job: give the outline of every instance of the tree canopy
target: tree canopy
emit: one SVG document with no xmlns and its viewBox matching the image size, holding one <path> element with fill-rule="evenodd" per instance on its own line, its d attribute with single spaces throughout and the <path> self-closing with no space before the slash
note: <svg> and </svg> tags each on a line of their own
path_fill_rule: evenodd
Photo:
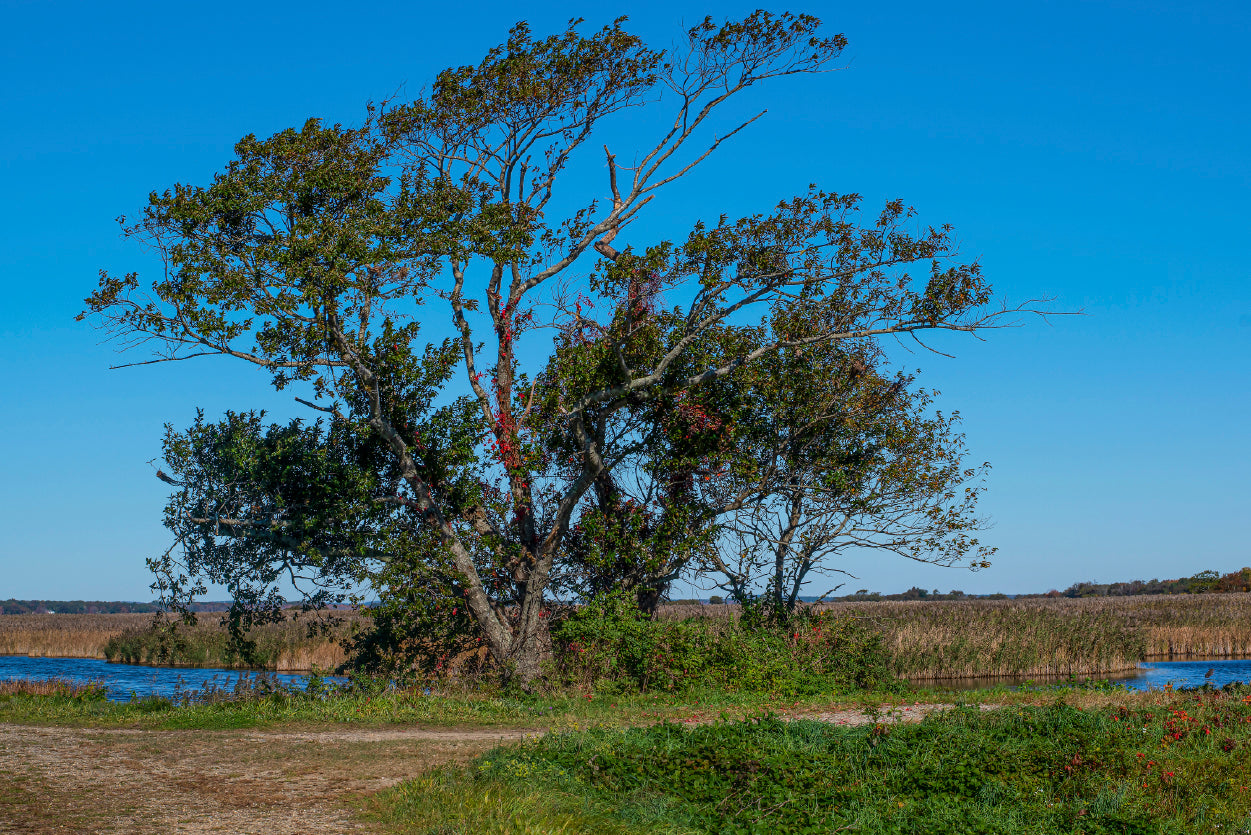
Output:
<svg viewBox="0 0 1251 835">
<path fill-rule="evenodd" d="M 166 267 L 158 280 L 104 273 L 83 314 L 161 362 L 220 355 L 268 373 L 277 391 L 292 387 L 321 420 L 269 426 L 252 410 L 166 434 L 167 479 L 178 487 L 166 515 L 178 542 L 152 563 L 167 599 L 186 598 L 202 579 L 225 582 L 251 612 L 274 607 L 279 578 L 307 581 L 315 603 L 385 567 L 408 566 L 409 588 L 441 589 L 472 622 L 497 663 L 525 681 L 536 677 L 548 645 L 546 615 L 552 593 L 628 586 L 650 601 L 683 572 L 723 570 L 731 585 L 748 576 L 719 555 L 726 530 L 741 532 L 796 503 L 817 544 L 798 558 L 806 566 L 854 525 L 857 539 L 917 558 L 953 561 L 977 550 L 971 500 L 955 488 L 971 476 L 948 418 L 925 417 L 929 397 L 886 369 L 881 338 L 932 331 L 978 331 L 1004 321 L 978 265 L 958 260 L 950 227 L 920 225 L 902 200 L 867 212 L 859 196 L 812 188 L 744 218 L 716 215 L 662 240 L 628 240 L 631 224 L 760 114 L 712 136 L 713 115 L 750 88 L 831 69 L 847 43 L 810 16 L 756 12 L 740 21 L 701 21 L 670 52 L 651 49 L 622 20 L 585 35 L 577 23 L 545 39 L 519 24 L 477 64 L 444 70 L 415 100 L 371 106 L 357 128 L 310 121 L 265 139 L 246 136 L 213 182 L 156 192 L 125 234 L 155 247 Z M 621 160 L 610 128 L 638 108 L 668 113 L 656 141 Z M 604 160 L 601 183 L 572 175 L 570 160 L 589 153 Z M 451 338 L 427 336 L 431 322 L 450 323 Z"/>
</svg>

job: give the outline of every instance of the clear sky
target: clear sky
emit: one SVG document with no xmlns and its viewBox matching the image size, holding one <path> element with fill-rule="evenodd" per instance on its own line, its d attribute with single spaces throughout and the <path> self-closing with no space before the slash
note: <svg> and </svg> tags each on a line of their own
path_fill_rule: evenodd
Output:
<svg viewBox="0 0 1251 835">
<path fill-rule="evenodd" d="M 1251 6 L 1242 2 L 900 2 L 889 4 L 813 3 L 791 9 L 815 14 L 850 40 L 845 70 L 770 89 L 767 120 L 740 135 L 694 185 L 648 222 L 657 233 L 670 221 L 762 210 L 814 182 L 828 190 L 863 193 L 872 204 L 897 196 L 916 206 L 922 221 L 954 224 L 967 257 L 978 257 L 999 292 L 1012 301 L 1050 295 L 1053 308 L 1085 313 L 943 344 L 957 356 L 899 355 L 963 417 L 973 459 L 994 464 L 982 510 L 996 523 L 984 538 L 1001 549 L 991 570 L 937 569 L 883 554 L 854 560 L 852 589 L 959 588 L 972 592 L 1044 590 L 1078 581 L 1168 577 L 1251 565 L 1246 526 L 1251 517 L 1248 350 L 1251 346 L 1251 50 Z M 359 123 L 365 102 L 417 90 L 444 66 L 475 62 L 522 16 L 542 35 L 585 10 L 585 4 L 440 3 L 71 3 L 0 1 L 0 282 L 0 467 L 0 598 L 151 599 L 144 559 L 168 545 L 160 520 L 166 486 L 152 476 L 163 423 L 186 425 L 200 406 L 208 412 L 266 406 L 279 416 L 296 413 L 288 398 L 270 393 L 262 376 L 219 359 L 109 372 L 121 358 L 89 326 L 72 321 L 101 270 L 154 272 L 152 256 L 120 240 L 114 217 L 138 212 L 150 191 L 209 180 L 244 134 L 267 135 L 316 116 L 331 122 Z M 602 5 L 595 27 L 622 13 L 645 38 L 662 45 L 707 13 L 742 15 L 752 4 L 672 1 Z"/>
</svg>

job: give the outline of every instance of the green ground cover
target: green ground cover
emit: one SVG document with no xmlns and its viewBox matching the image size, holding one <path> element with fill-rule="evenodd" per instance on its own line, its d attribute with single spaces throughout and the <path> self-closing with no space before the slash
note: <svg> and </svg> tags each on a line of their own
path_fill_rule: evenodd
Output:
<svg viewBox="0 0 1251 835">
<path fill-rule="evenodd" d="M 1251 687 L 1175 694 L 1156 704 L 1127 698 L 1123 705 L 1082 710 L 1059 700 L 1046 706 L 1014 705 L 987 712 L 967 706 L 916 724 L 877 724 L 856 728 L 771 717 L 686 728 L 667 723 L 641 728 L 600 728 L 556 735 L 492 751 L 465 769 L 446 769 L 386 791 L 373 803 L 373 813 L 397 831 L 426 833 L 633 832 L 792 834 L 843 831 L 873 833 L 1218 833 L 1251 831 Z"/>
<path fill-rule="evenodd" d="M 667 720 L 707 721 L 725 715 L 742 717 L 766 711 L 806 711 L 830 707 L 892 704 L 906 698 L 899 691 L 883 692 L 864 691 L 838 699 L 829 693 L 800 698 L 767 693 L 729 692 L 696 687 L 677 693 L 599 693 L 568 689 L 532 694 L 483 686 L 476 689 L 426 693 L 424 689 L 334 692 L 323 692 L 280 688 L 268 693 L 254 687 L 243 693 L 226 692 L 207 699 L 176 701 L 156 697 L 111 703 L 101 691 L 83 690 L 73 693 L 0 693 L 0 722 L 92 726 L 126 726 L 173 729 L 263 727 L 293 723 L 316 724 L 417 724 L 552 728 L 649 724 Z M 943 700 L 947 693 L 907 694 L 908 699 Z"/>
</svg>

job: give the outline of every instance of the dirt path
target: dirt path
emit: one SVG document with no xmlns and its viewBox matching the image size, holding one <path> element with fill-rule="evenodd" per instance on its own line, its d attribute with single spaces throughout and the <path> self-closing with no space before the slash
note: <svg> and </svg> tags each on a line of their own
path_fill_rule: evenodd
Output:
<svg viewBox="0 0 1251 835">
<path fill-rule="evenodd" d="M 259 833 L 283 835 L 369 831 L 353 814 L 351 802 L 439 764 L 463 761 L 501 742 L 520 739 L 532 732 L 514 730 L 356 729 L 278 731 L 166 731 L 86 729 L 0 725 L 0 833 L 135 833 Z"/>
<path fill-rule="evenodd" d="M 462 762 L 495 745 L 537 735 L 535 730 L 468 728 L 345 727 L 270 730 L 178 731 L 44 727 L 0 724 L 0 833 L 104 833 L 108 835 L 225 834 L 304 835 L 371 831 L 353 814 L 353 801 L 440 764 Z M 793 718 L 815 719 L 841 725 L 918 720 L 949 705 L 917 705 L 885 709 L 876 715 L 853 709 L 796 713 Z"/>
</svg>

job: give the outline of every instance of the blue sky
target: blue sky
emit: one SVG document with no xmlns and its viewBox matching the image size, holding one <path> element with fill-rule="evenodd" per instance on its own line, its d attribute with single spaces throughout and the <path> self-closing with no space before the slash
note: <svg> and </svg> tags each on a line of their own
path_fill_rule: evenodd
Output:
<svg viewBox="0 0 1251 835">
<path fill-rule="evenodd" d="M 1054 297 L 1053 308 L 1085 313 L 943 344 L 956 357 L 896 354 L 963 416 L 973 459 L 994 464 L 982 510 L 996 523 L 984 538 L 1001 549 L 993 568 L 976 573 L 917 565 L 892 556 L 864 555 L 846 566 L 860 577 L 849 587 L 896 591 L 915 585 L 976 592 L 1045 590 L 1079 581 L 1175 576 L 1251 565 L 1244 527 L 1251 514 L 1248 350 L 1251 346 L 1251 205 L 1251 6 L 1234 2 L 905 3 L 800 5 L 850 39 L 845 70 L 770 89 L 752 102 L 771 111 L 648 221 L 647 232 L 679 234 L 691 219 L 762 210 L 813 182 L 829 190 L 863 193 L 871 205 L 897 196 L 917 207 L 922 221 L 955 225 L 966 257 L 976 257 L 1005 298 Z M 365 102 L 418 89 L 443 66 L 474 62 L 522 16 L 541 34 L 559 28 L 583 7 L 568 2 L 521 8 L 505 3 L 366 4 L 354 9 L 330 3 L 92 4 L 0 1 L 0 230 L 4 304 L 0 306 L 0 467 L 0 598 L 150 599 L 144 559 L 168 544 L 160 519 L 165 492 L 151 469 L 164 423 L 187 424 L 195 411 L 266 406 L 282 416 L 296 411 L 257 374 L 214 360 L 109 372 L 121 357 L 88 326 L 73 321 L 99 270 L 154 272 L 152 256 L 121 240 L 113 217 L 138 212 L 150 191 L 210 179 L 243 134 L 266 135 L 316 116 L 349 124 L 360 120 Z M 628 13 L 635 31 L 662 46 L 709 11 L 734 17 L 753 5 L 675 1 L 605 7 L 605 18 Z"/>
</svg>

